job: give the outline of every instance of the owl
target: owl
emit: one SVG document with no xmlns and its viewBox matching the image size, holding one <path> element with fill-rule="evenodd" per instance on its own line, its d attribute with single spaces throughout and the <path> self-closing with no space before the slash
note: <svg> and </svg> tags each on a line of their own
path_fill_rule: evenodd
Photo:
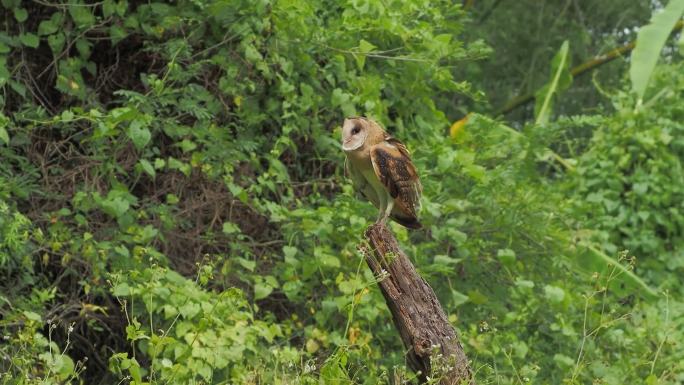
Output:
<svg viewBox="0 0 684 385">
<path fill-rule="evenodd" d="M 420 200 L 422 188 L 416 169 L 411 160 L 410 154 L 405 145 L 385 132 L 379 124 L 372 120 L 362 117 L 352 117 L 344 120 L 342 131 L 342 148 L 346 156 L 345 169 L 348 176 L 352 180 L 355 190 L 371 202 L 379 211 L 377 222 L 385 224 L 387 217 L 408 228 L 419 230 L 422 226 L 418 219 L 417 214 L 420 208 Z"/>
</svg>

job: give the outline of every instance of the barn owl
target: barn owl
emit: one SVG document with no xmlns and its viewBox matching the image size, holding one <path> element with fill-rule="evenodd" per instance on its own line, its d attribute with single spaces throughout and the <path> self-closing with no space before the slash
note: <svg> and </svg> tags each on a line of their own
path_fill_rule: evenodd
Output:
<svg viewBox="0 0 684 385">
<path fill-rule="evenodd" d="M 385 223 L 388 217 L 408 228 L 417 229 L 423 227 L 416 216 L 420 208 L 420 199 L 422 188 L 416 169 L 411 160 L 409 152 L 405 145 L 385 132 L 375 121 L 361 117 L 354 117 L 345 119 L 342 130 L 342 148 L 346 156 L 345 167 L 347 174 L 351 179 L 356 190 L 380 210 L 377 222 Z"/>
</svg>

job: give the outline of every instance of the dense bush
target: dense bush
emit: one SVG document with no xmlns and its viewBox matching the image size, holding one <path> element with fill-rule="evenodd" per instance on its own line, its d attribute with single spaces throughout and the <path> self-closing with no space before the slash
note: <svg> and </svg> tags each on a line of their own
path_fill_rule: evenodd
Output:
<svg viewBox="0 0 684 385">
<path fill-rule="evenodd" d="M 677 274 L 681 272 L 681 183 L 682 85 L 681 64 L 662 65 L 655 87 L 669 87 L 637 111 L 628 92 L 614 92 L 615 109 L 515 130 L 487 116 L 474 114 L 452 139 L 447 128 L 460 112 L 454 95 L 479 103 L 484 95 L 456 75 L 461 64 L 491 52 L 482 42 L 465 38 L 469 14 L 450 1 L 220 1 L 57 3 L 2 0 L 6 16 L 0 38 L 0 248 L 0 330 L 0 368 L 3 384 L 60 383 L 173 383 L 376 384 L 407 377 L 402 347 L 375 281 L 355 247 L 375 214 L 370 205 L 357 199 L 343 174 L 338 125 L 345 116 L 359 114 L 375 117 L 410 147 L 424 185 L 422 220 L 428 230 L 414 233 L 393 225 L 397 238 L 436 292 L 460 336 L 480 383 L 681 383 L 684 355 L 681 343 L 684 310 Z"/>
<path fill-rule="evenodd" d="M 684 107 L 679 101 L 684 91 L 684 79 L 681 75 L 682 65 L 661 66 L 657 75 L 655 88 L 663 92 L 654 96 L 648 108 L 641 111 L 631 111 L 631 102 L 624 94 L 617 98 L 616 107 L 621 113 L 598 120 L 590 148 L 581 156 L 578 170 L 577 187 L 584 201 L 590 204 L 591 226 L 603 231 L 597 235 L 605 249 L 614 252 L 625 247 L 640 258 L 644 268 L 644 276 L 650 279 L 654 285 L 661 285 L 671 289 L 680 287 L 676 274 L 681 272 L 684 267 L 684 256 L 681 251 L 684 240 L 684 224 L 681 214 L 684 210 L 684 172 L 681 161 L 684 157 L 684 142 L 681 138 L 684 130 Z M 674 274 L 660 274 L 666 271 Z"/>
</svg>

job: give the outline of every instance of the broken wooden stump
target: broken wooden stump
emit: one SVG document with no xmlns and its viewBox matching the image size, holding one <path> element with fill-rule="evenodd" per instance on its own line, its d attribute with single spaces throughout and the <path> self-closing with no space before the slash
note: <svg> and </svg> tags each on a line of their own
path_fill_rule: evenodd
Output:
<svg viewBox="0 0 684 385">
<path fill-rule="evenodd" d="M 465 354 L 455 331 L 448 321 L 446 315 L 433 290 L 418 273 L 408 258 L 399 247 L 395 238 L 386 226 L 377 222 L 366 230 L 365 235 L 372 250 L 363 250 L 369 267 L 379 279 L 379 285 L 393 318 L 394 323 L 407 350 L 406 356 L 411 369 L 417 373 L 421 382 L 426 382 L 428 378 L 441 378 L 440 385 L 450 385 L 475 384 L 469 362 Z"/>
</svg>

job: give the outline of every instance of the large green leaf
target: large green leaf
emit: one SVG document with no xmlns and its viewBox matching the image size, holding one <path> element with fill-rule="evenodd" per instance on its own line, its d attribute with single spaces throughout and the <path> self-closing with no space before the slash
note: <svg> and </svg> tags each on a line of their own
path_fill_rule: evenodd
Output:
<svg viewBox="0 0 684 385">
<path fill-rule="evenodd" d="M 632 84 L 632 90 L 638 95 L 638 104 L 641 105 L 650 78 L 665 43 L 673 28 L 684 12 L 684 0 L 671 0 L 662 12 L 653 15 L 651 21 L 648 25 L 641 28 L 638 34 L 635 48 L 631 58 L 630 77 Z"/>
<path fill-rule="evenodd" d="M 544 124 L 547 122 L 551 112 L 553 99 L 555 94 L 569 88 L 572 82 L 572 76 L 569 70 L 569 60 L 568 56 L 569 48 L 569 42 L 565 40 L 551 62 L 551 70 L 552 76 L 549 82 L 536 93 L 535 115 L 537 124 Z"/>
</svg>

